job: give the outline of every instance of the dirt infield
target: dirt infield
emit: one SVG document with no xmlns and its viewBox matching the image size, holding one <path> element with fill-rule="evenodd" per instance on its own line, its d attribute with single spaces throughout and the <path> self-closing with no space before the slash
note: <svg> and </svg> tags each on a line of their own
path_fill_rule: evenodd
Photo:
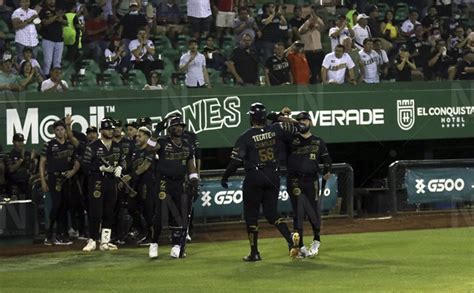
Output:
<svg viewBox="0 0 474 293">
<path fill-rule="evenodd" d="M 399 215 L 395 217 L 384 216 L 373 218 L 363 218 L 355 219 L 345 218 L 327 219 L 323 221 L 322 235 L 334 234 L 355 233 L 386 231 L 413 230 L 420 229 L 443 228 L 474 226 L 474 211 L 465 211 L 463 212 L 440 213 L 418 214 L 409 214 Z M 238 223 L 236 224 L 224 224 L 196 227 L 196 234 L 193 238 L 193 242 L 209 242 L 214 241 L 243 240 L 247 238 L 244 223 Z M 41 244 L 29 245 L 5 246 L 0 246 L 0 256 L 4 257 L 63 251 L 80 250 L 85 245 L 85 241 L 76 241 L 73 245 L 65 247 L 57 246 L 48 247 Z M 278 237 L 278 231 L 266 223 L 260 224 L 260 234 L 262 238 L 273 237 Z M 310 231 L 310 225 L 305 226 L 306 231 Z M 162 237 L 164 245 L 166 237 Z"/>
</svg>

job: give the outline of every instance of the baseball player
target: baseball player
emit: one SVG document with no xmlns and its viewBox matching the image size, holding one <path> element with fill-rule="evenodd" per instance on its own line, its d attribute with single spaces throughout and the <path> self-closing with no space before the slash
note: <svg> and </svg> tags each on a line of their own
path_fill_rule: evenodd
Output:
<svg viewBox="0 0 474 293">
<path fill-rule="evenodd" d="M 221 180 L 222 187 L 228 189 L 228 178 L 233 175 L 239 166 L 243 165 L 246 173 L 243 185 L 244 216 L 250 245 L 250 254 L 242 259 L 246 261 L 260 261 L 261 257 L 258 249 L 258 219 L 261 205 L 268 222 L 276 227 L 288 243 L 291 257 L 296 257 L 298 252 L 299 237 L 298 233 L 291 234 L 286 223 L 279 216 L 277 210 L 280 183 L 279 166 L 279 141 L 283 139 L 288 135 L 296 134 L 300 126 L 289 122 L 276 123 L 271 125 L 266 125 L 267 113 L 264 105 L 260 103 L 253 103 L 250 108 L 249 112 L 251 127 L 239 137 L 232 151 L 230 162 Z"/>
<path fill-rule="evenodd" d="M 324 180 L 328 180 L 330 176 L 331 166 L 331 159 L 324 141 L 310 132 L 311 118 L 307 112 L 301 112 L 296 116 L 296 120 L 305 127 L 290 139 L 287 148 L 289 152 L 287 164 L 288 175 L 287 178 L 287 190 L 289 194 L 293 210 L 294 220 L 294 229 L 299 233 L 300 237 L 299 248 L 300 246 L 300 257 L 314 256 L 318 254 L 320 243 L 321 216 L 320 207 L 321 202 L 319 192 L 319 175 L 321 171 L 319 168 L 319 162 L 325 166 L 322 172 Z M 309 250 L 303 245 L 303 222 L 305 215 L 307 215 L 312 227 L 314 238 Z"/>
<path fill-rule="evenodd" d="M 100 124 L 100 138 L 87 146 L 83 161 L 84 170 L 88 174 L 89 212 L 89 238 L 86 245 L 82 250 L 87 252 L 95 250 L 97 247 L 96 241 L 99 240 L 99 233 L 101 230 L 100 237 L 100 250 L 116 250 L 118 247 L 110 242 L 117 198 L 117 190 L 116 177 L 121 177 L 125 159 L 120 144 L 113 140 L 114 122 L 110 119 L 103 119 Z"/>
<path fill-rule="evenodd" d="M 30 198 L 29 180 L 31 174 L 34 169 L 34 164 L 35 154 L 34 149 L 31 153 L 25 148 L 24 137 L 20 132 L 13 135 L 13 148 L 6 156 L 5 162 L 7 169 L 8 194 L 19 196 L 20 199 Z"/>
</svg>

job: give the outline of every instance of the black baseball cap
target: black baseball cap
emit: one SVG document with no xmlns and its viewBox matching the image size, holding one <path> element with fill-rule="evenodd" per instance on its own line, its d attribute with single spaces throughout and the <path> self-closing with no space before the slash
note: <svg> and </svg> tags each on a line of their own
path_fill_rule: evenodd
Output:
<svg viewBox="0 0 474 293">
<path fill-rule="evenodd" d="M 132 121 L 134 122 L 127 123 L 123 126 L 128 127 L 130 126 L 134 128 L 138 129 L 139 127 L 138 123 L 136 121 Z"/>
<path fill-rule="evenodd" d="M 115 127 L 122 127 L 122 123 L 120 119 L 114 119 L 113 122 Z"/>
<path fill-rule="evenodd" d="M 20 142 L 26 141 L 25 140 L 24 135 L 20 133 L 15 133 L 13 137 L 13 141 Z"/>
<path fill-rule="evenodd" d="M 305 111 L 301 112 L 296 116 L 296 120 L 300 121 L 299 120 L 307 119 L 311 120 L 311 117 L 308 112 L 303 112 Z"/>
<path fill-rule="evenodd" d="M 151 125 L 152 123 L 152 122 L 151 118 L 147 117 L 143 117 L 138 119 L 137 120 L 138 126 L 144 126 Z"/>
<path fill-rule="evenodd" d="M 86 131 L 86 134 L 88 134 L 92 132 L 98 133 L 96 132 L 98 132 L 97 127 L 91 126 L 92 127 L 88 127 Z"/>
<path fill-rule="evenodd" d="M 102 130 L 110 130 L 115 129 L 115 127 L 113 121 L 110 119 L 104 119 L 101 121 L 100 128 Z"/>
</svg>

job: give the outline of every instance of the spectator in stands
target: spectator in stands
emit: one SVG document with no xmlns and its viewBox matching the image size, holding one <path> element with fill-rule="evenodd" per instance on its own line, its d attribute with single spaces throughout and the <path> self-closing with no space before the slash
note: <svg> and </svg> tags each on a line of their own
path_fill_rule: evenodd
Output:
<svg viewBox="0 0 474 293">
<path fill-rule="evenodd" d="M 43 81 L 43 78 L 36 68 L 33 67 L 30 61 L 25 61 L 21 63 L 20 71 L 20 75 L 22 79 L 18 82 L 24 90 L 38 90 L 40 86 Z"/>
<path fill-rule="evenodd" d="M 175 0 L 167 0 L 162 2 L 157 6 L 156 13 L 156 30 L 155 30 L 157 34 L 165 34 L 173 43 L 176 39 L 178 34 L 182 34 L 184 30 L 184 26 L 181 24 L 183 19 L 183 15 L 178 6 Z"/>
<path fill-rule="evenodd" d="M 335 51 L 334 50 L 337 44 L 342 44 L 342 40 L 348 37 L 353 38 L 354 36 L 354 32 L 353 30 L 348 28 L 347 23 L 346 16 L 344 15 L 339 15 L 335 23 L 335 26 L 330 29 L 329 32 L 329 36 L 331 40 L 331 51 Z"/>
<path fill-rule="evenodd" d="M 66 26 L 63 27 L 63 33 L 64 43 L 66 50 L 65 59 L 71 62 L 73 62 L 78 59 L 80 54 L 78 50 L 82 48 L 82 36 L 84 29 L 85 31 L 84 24 L 79 20 L 80 14 L 76 12 L 76 8 L 74 4 L 68 8 L 68 11 L 65 15 L 67 22 Z"/>
<path fill-rule="evenodd" d="M 275 44 L 274 55 L 267 60 L 265 64 L 265 81 L 266 85 L 272 85 L 272 86 L 284 84 L 292 84 L 292 77 L 290 69 L 290 65 L 288 59 L 284 56 L 285 50 L 284 43 L 280 42 Z M 309 73 L 309 68 L 306 64 L 308 75 Z M 302 53 L 303 57 L 304 59 L 304 54 Z M 307 80 L 309 81 L 309 77 Z"/>
<path fill-rule="evenodd" d="M 235 2 L 234 0 L 217 0 L 217 4 L 214 9 L 217 10 L 216 23 L 217 34 L 217 38 L 220 42 L 222 39 L 223 33 L 228 33 L 233 28 L 234 24 L 235 14 L 234 10 Z"/>
<path fill-rule="evenodd" d="M 359 51 L 360 58 L 363 65 L 363 71 L 364 73 L 362 77 L 363 82 L 368 83 L 379 83 L 379 67 L 381 60 L 380 56 L 373 49 L 373 40 L 368 38 L 363 41 L 364 48 Z"/>
<path fill-rule="evenodd" d="M 62 68 L 56 67 L 51 70 L 51 77 L 48 79 L 43 81 L 41 85 L 41 92 L 63 92 L 68 90 L 68 86 L 67 82 L 61 79 L 62 72 Z"/>
<path fill-rule="evenodd" d="M 244 34 L 248 34 L 253 41 L 257 37 L 261 36 L 260 30 L 254 18 L 249 16 L 249 11 L 247 7 L 244 6 L 239 8 L 238 14 L 238 18 L 235 19 L 233 29 L 235 35 L 235 39 L 237 46 L 241 43 L 242 37 Z"/>
<path fill-rule="evenodd" d="M 129 65 L 127 61 L 126 54 L 124 47 L 119 38 L 116 37 L 111 40 L 109 47 L 104 52 L 107 65 L 109 69 L 113 69 L 122 74 L 127 72 Z"/>
<path fill-rule="evenodd" d="M 34 169 L 34 164 L 35 154 L 34 150 L 30 152 L 26 150 L 24 141 L 25 141 L 23 134 L 19 133 L 15 133 L 13 136 L 13 149 L 6 156 L 5 164 L 7 168 L 7 176 L 8 194 L 17 197 L 17 199 L 31 199 L 29 184 L 30 175 Z"/>
<path fill-rule="evenodd" d="M 468 48 L 469 43 L 469 39 L 465 35 L 464 29 L 462 26 L 458 26 L 454 31 L 454 36 L 450 36 L 449 39 L 449 49 L 450 53 L 454 58 L 459 59 L 457 58 L 462 58 L 462 54 L 464 50 Z"/>
<path fill-rule="evenodd" d="M 408 19 L 403 22 L 400 29 L 401 31 L 401 35 L 407 39 L 415 35 L 415 31 L 416 25 L 421 24 L 418 20 L 418 16 L 419 16 L 418 12 L 415 10 L 410 10 L 409 16 Z"/>
<path fill-rule="evenodd" d="M 363 49 L 363 43 L 364 39 L 369 38 L 371 38 L 371 34 L 370 29 L 368 25 L 368 16 L 364 14 L 359 14 L 357 17 L 357 24 L 353 27 L 354 35 L 355 33 L 354 40 L 355 46 L 359 49 Z"/>
<path fill-rule="evenodd" d="M 192 37 L 199 41 L 201 38 L 205 38 L 209 34 L 211 26 L 212 18 L 212 13 L 210 4 L 210 0 L 187 0 L 187 12 L 188 20 L 190 28 L 190 33 Z"/>
<path fill-rule="evenodd" d="M 474 80 L 474 52 L 470 50 L 465 50 L 462 55 L 463 59 L 459 61 L 456 65 L 454 73 L 454 79 L 459 80 Z"/>
<path fill-rule="evenodd" d="M 18 91 L 22 90 L 21 86 L 17 83 L 18 76 L 13 72 L 12 67 L 13 60 L 11 55 L 6 55 L 5 53 L 2 59 L 2 60 L 0 76 L 0 91 L 5 90 Z"/>
<path fill-rule="evenodd" d="M 378 38 L 382 37 L 381 31 L 380 30 L 380 26 L 381 22 L 379 20 L 379 11 L 377 6 L 375 5 L 370 5 L 367 10 L 368 18 L 369 16 L 368 21 L 367 26 L 368 24 L 371 34 L 371 38 Z"/>
<path fill-rule="evenodd" d="M 382 79 L 386 79 L 388 75 L 389 60 L 386 52 L 382 47 L 380 39 L 375 39 L 374 42 L 374 51 L 378 54 L 380 59 L 379 62 L 379 74 L 381 78 Z"/>
<path fill-rule="evenodd" d="M 38 40 L 38 36 L 36 27 L 39 23 L 38 15 L 36 11 L 29 8 L 30 2 L 29 0 L 20 0 L 20 8 L 16 9 L 11 16 L 12 20 L 13 27 L 15 30 L 15 43 L 17 55 L 17 62 L 20 62 L 23 58 L 23 52 L 24 48 L 31 48 L 36 56 L 37 50 Z"/>
<path fill-rule="evenodd" d="M 441 28 L 441 20 L 438 14 L 438 12 L 437 7 L 433 5 L 434 6 L 429 7 L 428 12 L 428 14 L 423 18 L 421 22 L 424 28 L 426 29 Z"/>
<path fill-rule="evenodd" d="M 23 59 L 19 64 L 21 68 L 22 63 L 26 61 L 30 62 L 33 69 L 37 71 L 41 76 L 44 76 L 40 65 L 37 59 L 33 58 L 33 53 L 31 48 L 26 47 L 23 51 Z"/>
<path fill-rule="evenodd" d="M 350 37 L 346 37 L 348 38 L 343 39 L 342 44 L 344 47 L 344 52 L 348 54 L 355 65 L 353 70 L 354 74 L 354 79 L 359 82 L 362 82 L 363 76 L 363 71 L 364 67 L 361 61 L 361 59 L 359 53 L 360 50 L 356 48 L 353 44 L 352 40 Z M 346 72 L 346 77 L 348 76 L 349 72 Z"/>
<path fill-rule="evenodd" d="M 163 88 L 163 87 L 160 83 L 160 74 L 154 71 L 150 73 L 150 77 L 149 78 L 150 82 L 143 87 L 143 90 L 162 90 Z"/>
<path fill-rule="evenodd" d="M 412 71 L 416 70 L 416 66 L 410 54 L 406 45 L 402 45 L 399 50 L 399 54 L 394 61 L 394 63 L 396 71 L 396 81 L 411 81 L 412 79 Z"/>
<path fill-rule="evenodd" d="M 6 42 L 7 35 L 6 34 L 9 30 L 8 26 L 4 21 L 0 19 L 0 56 L 3 54 L 6 48 L 7 43 Z"/>
<path fill-rule="evenodd" d="M 302 7 L 298 5 L 295 5 L 293 11 L 294 16 L 293 18 L 289 20 L 288 25 L 289 39 L 289 43 L 292 43 L 298 40 L 300 40 L 299 28 L 303 25 L 306 20 L 302 16 Z"/>
<path fill-rule="evenodd" d="M 134 2 L 134 0 L 118 0 L 118 4 L 116 0 L 116 4 L 115 6 L 116 14 L 117 18 L 121 20 L 130 10 L 130 6 L 131 2 Z"/>
<path fill-rule="evenodd" d="M 208 36 L 206 39 L 206 44 L 203 49 L 203 55 L 205 56 L 206 60 L 206 64 L 207 68 L 211 68 L 222 72 L 226 69 L 226 60 L 225 56 L 221 53 L 215 45 L 213 36 Z"/>
<path fill-rule="evenodd" d="M 304 43 L 304 48 L 306 57 L 309 67 L 311 71 L 311 76 L 310 83 L 314 84 L 320 81 L 321 65 L 325 55 L 324 51 L 322 49 L 321 37 L 321 33 L 324 29 L 325 25 L 321 17 L 318 16 L 315 11 L 316 8 L 313 6 L 311 10 L 311 14 L 307 21 L 300 27 L 299 31 L 302 43 Z"/>
<path fill-rule="evenodd" d="M 44 61 L 43 62 L 43 73 L 47 76 L 49 76 L 51 68 L 60 68 L 61 66 L 62 55 L 64 46 L 63 37 L 63 26 L 67 25 L 67 20 L 62 10 L 56 10 L 55 4 L 56 0 L 46 0 L 46 4 L 39 14 L 41 21 L 41 28 L 40 33 L 42 37 L 42 45 Z"/>
<path fill-rule="evenodd" d="M 144 29 L 148 34 L 149 28 L 147 19 L 145 15 L 139 13 L 139 3 L 135 0 L 131 0 L 129 6 L 129 12 L 120 19 L 119 28 L 118 32 L 122 39 L 122 43 L 127 54 L 127 55 L 131 54 L 129 47 L 130 42 L 136 38 L 139 31 Z"/>
<path fill-rule="evenodd" d="M 414 30 L 414 34 L 407 42 L 408 49 L 412 57 L 414 58 L 416 66 L 423 69 L 426 64 L 428 55 L 431 53 L 432 48 L 430 43 L 423 37 L 424 33 L 423 28 L 421 24 L 416 24 Z"/>
<path fill-rule="evenodd" d="M 380 27 L 380 31 L 385 39 L 391 42 L 394 42 L 398 37 L 398 27 L 395 25 L 394 20 L 394 12 L 391 10 L 387 10 L 389 11 L 386 11 L 384 20 L 381 22 Z"/>
<path fill-rule="evenodd" d="M 148 39 L 148 35 L 145 29 L 138 30 L 137 39 L 133 40 L 129 43 L 129 50 L 131 53 L 131 58 L 130 60 L 134 68 L 142 71 L 145 75 L 145 76 L 149 77 L 151 71 L 164 68 L 164 64 L 162 60 L 155 60 L 154 56 L 156 51 L 154 45 L 152 41 Z"/>
<path fill-rule="evenodd" d="M 441 30 L 438 28 L 433 28 L 431 31 L 430 35 L 428 37 L 428 41 L 432 47 L 435 47 L 437 41 L 441 39 L 442 39 Z M 453 53 L 450 49 L 450 54 Z"/>
<path fill-rule="evenodd" d="M 355 9 L 350 9 L 346 14 L 346 16 L 348 28 L 353 28 L 357 23 L 357 18 L 359 14 Z"/>
<path fill-rule="evenodd" d="M 198 41 L 194 39 L 190 39 L 188 43 L 188 47 L 189 51 L 183 54 L 180 59 L 179 66 L 179 70 L 186 73 L 185 85 L 189 88 L 196 88 L 211 87 L 208 72 L 206 66 L 206 60 L 203 54 L 198 52 Z"/>
<path fill-rule="evenodd" d="M 288 29 L 287 22 L 283 14 L 282 6 L 279 6 L 277 10 L 274 3 L 267 3 L 262 6 L 263 13 L 258 19 L 258 25 L 262 33 L 261 37 L 257 40 L 256 44 L 259 55 L 263 64 L 266 60 L 273 55 L 274 45 L 278 42 L 284 41 L 285 35 Z"/>
<path fill-rule="evenodd" d="M 343 84 L 345 80 L 346 70 L 349 69 L 349 82 L 354 85 L 357 83 L 354 76 L 354 70 L 355 65 L 352 60 L 348 54 L 344 52 L 344 45 L 337 45 L 334 52 L 328 53 L 323 60 L 321 72 L 322 80 L 322 84 Z"/>
<path fill-rule="evenodd" d="M 437 80 L 448 79 L 448 70 L 449 66 L 455 63 L 452 57 L 447 54 L 447 50 L 446 41 L 441 39 L 436 42 L 436 46 L 434 51 L 428 56 L 427 61 L 428 59 L 427 65 L 424 71 L 424 76 L 429 80 L 435 79 Z"/>
<path fill-rule="evenodd" d="M 87 49 L 91 52 L 94 59 L 97 63 L 102 59 L 103 53 L 109 45 L 109 43 L 106 39 L 107 33 L 109 29 L 108 22 L 104 19 L 102 15 L 103 11 L 100 7 L 93 7 L 90 11 L 90 15 L 91 17 L 86 20 L 85 25 L 85 32 L 87 43 Z"/>
<path fill-rule="evenodd" d="M 249 34 L 243 34 L 241 38 L 240 46 L 234 49 L 228 62 L 228 70 L 233 76 L 236 84 L 241 86 L 248 85 L 256 85 L 258 82 L 258 58 L 255 51 L 252 47 L 252 43 L 253 39 Z"/>
<path fill-rule="evenodd" d="M 305 52 L 305 44 L 300 41 L 295 41 L 290 47 L 285 50 L 285 55 L 286 55 L 290 65 L 291 73 L 293 84 L 306 85 L 310 83 L 311 76 L 311 72 L 310 68 Z"/>
<path fill-rule="evenodd" d="M 462 23 L 460 19 L 460 15 L 459 13 L 455 13 L 454 16 L 449 15 L 451 16 L 450 17 L 443 21 L 443 33 L 451 36 L 455 35 L 455 29 L 460 26 L 462 25 Z"/>
</svg>

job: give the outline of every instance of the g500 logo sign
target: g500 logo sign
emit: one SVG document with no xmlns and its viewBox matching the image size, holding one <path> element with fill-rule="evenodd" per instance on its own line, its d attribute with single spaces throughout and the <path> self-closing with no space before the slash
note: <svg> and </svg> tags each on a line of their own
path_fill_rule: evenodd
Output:
<svg viewBox="0 0 474 293">
<path fill-rule="evenodd" d="M 205 191 L 201 192 L 202 194 L 201 199 L 202 203 L 202 207 L 211 206 L 213 201 L 215 205 L 219 205 L 240 204 L 243 200 L 243 194 L 242 190 L 227 190 L 223 191 L 220 191 L 215 194 L 213 198 L 211 195 L 211 191 Z"/>
<path fill-rule="evenodd" d="M 456 179 L 433 179 L 428 182 L 428 185 L 425 185 L 425 179 L 416 179 L 416 194 L 425 194 L 425 189 L 428 188 L 428 191 L 434 193 L 457 191 L 461 191 L 465 188 L 465 183 L 463 179 L 460 178 Z"/>
</svg>

